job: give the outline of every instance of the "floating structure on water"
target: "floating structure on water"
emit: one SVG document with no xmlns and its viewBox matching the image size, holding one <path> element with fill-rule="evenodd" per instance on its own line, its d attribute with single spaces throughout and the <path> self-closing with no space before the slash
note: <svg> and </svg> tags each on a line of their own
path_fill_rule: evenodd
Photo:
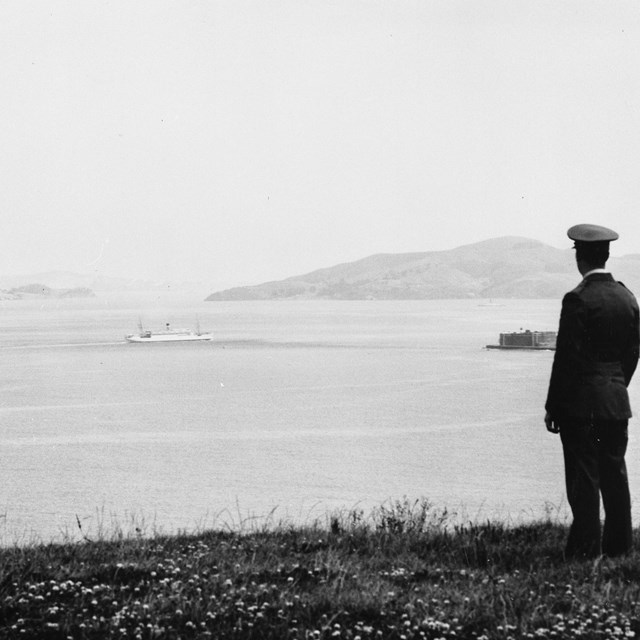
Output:
<svg viewBox="0 0 640 640">
<path fill-rule="evenodd" d="M 499 344 L 495 345 L 485 345 L 489 349 L 508 349 L 512 350 L 516 349 L 535 350 L 555 350 L 556 346 L 557 332 L 551 331 L 538 331 L 523 330 L 516 332 L 499 333 Z"/>
<path fill-rule="evenodd" d="M 181 341 L 209 341 L 213 337 L 211 333 L 201 333 L 199 327 L 196 331 L 185 329 L 172 330 L 169 323 L 166 323 L 164 330 L 156 332 L 144 329 L 141 322 L 139 322 L 139 333 L 135 334 L 129 334 L 125 336 L 126 342 L 139 343 L 174 342 Z"/>
</svg>

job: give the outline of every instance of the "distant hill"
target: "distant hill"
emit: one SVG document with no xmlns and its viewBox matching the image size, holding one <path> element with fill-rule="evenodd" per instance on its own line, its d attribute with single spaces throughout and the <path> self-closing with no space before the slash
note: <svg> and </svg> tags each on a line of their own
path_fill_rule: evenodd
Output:
<svg viewBox="0 0 640 640">
<path fill-rule="evenodd" d="M 576 269 L 573 251 L 557 249 L 538 241 L 520 237 L 502 237 L 459 247 L 452 250 L 401 254 L 377 254 L 354 262 L 341 264 L 283 280 L 215 292 L 207 297 L 207 301 L 300 299 L 366 299 L 379 300 L 487 298 L 559 298 L 579 282 L 580 276 Z M 610 260 L 608 264 L 617 279 L 623 280 L 628 287 L 640 294 L 640 254 Z"/>
<path fill-rule="evenodd" d="M 195 283 L 173 283 L 116 277 L 110 277 L 93 274 L 82 274 L 65 271 L 50 271 L 37 273 L 18 275 L 0 275 L 0 289 L 8 290 L 28 286 L 34 283 L 40 283 L 53 289 L 89 289 L 95 292 L 118 291 L 147 291 L 186 288 L 192 287 Z"/>
<path fill-rule="evenodd" d="M 32 297 L 74 298 L 78 298 L 95 297 L 95 293 L 90 289 L 83 287 L 55 289 L 43 284 L 35 283 L 13 288 L 3 293 L 8 294 L 7 298 L 12 299 L 18 299 Z"/>
</svg>

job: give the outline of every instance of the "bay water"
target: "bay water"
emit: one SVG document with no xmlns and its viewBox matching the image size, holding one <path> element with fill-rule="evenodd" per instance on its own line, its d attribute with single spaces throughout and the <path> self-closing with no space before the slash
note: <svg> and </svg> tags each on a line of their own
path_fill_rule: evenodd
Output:
<svg viewBox="0 0 640 640">
<path fill-rule="evenodd" d="M 38 299 L 0 302 L 0 542 L 5 544 L 99 535 L 115 528 L 165 533 L 275 522 L 310 523 L 337 511 L 360 510 L 366 512 L 396 500 L 426 498 L 458 520 L 500 519 L 511 523 L 567 515 L 560 441 L 543 428 L 544 404 L 553 353 L 546 351 L 504 351 L 484 349 L 504 330 L 556 330 L 560 300 L 515 300 L 202 302 L 203 296 L 165 292 L 139 294 L 105 293 L 90 299 Z M 139 317 L 147 328 L 199 326 L 215 335 L 211 343 L 129 344 L 123 336 L 136 331 Z M 633 418 L 628 458 L 632 497 L 640 497 L 640 470 Z M 640 404 L 638 379 L 631 386 L 632 403 Z"/>
</svg>

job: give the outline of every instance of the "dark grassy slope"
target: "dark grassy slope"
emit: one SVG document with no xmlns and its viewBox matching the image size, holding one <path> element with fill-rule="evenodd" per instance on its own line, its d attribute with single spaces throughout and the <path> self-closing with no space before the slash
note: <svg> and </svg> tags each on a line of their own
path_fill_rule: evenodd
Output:
<svg viewBox="0 0 640 640">
<path fill-rule="evenodd" d="M 567 530 L 551 521 L 512 527 L 495 523 L 448 526 L 446 512 L 438 514 L 425 502 L 409 504 L 405 501 L 379 511 L 365 521 L 358 512 L 332 518 L 330 526 L 282 527 L 247 532 L 213 531 L 191 536 L 113 539 L 81 543 L 8 548 L 1 551 L 0 638 L 539 638 L 625 638 L 640 632 L 640 554 L 636 552 L 622 559 L 564 563 L 561 552 Z"/>
</svg>

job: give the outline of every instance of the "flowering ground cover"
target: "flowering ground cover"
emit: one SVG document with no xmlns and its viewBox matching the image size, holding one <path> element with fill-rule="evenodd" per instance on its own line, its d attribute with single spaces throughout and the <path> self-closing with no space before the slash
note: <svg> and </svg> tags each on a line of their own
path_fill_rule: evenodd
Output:
<svg viewBox="0 0 640 640">
<path fill-rule="evenodd" d="M 349 638 L 447 639 L 568 638 L 630 638 L 640 631 L 640 555 L 637 551 L 624 558 L 565 562 L 561 554 L 567 529 L 552 521 L 516 526 L 494 523 L 450 525 L 445 512 L 437 513 L 427 501 L 402 501 L 380 508 L 368 517 L 356 511 L 331 517 L 326 524 L 298 527 L 283 525 L 248 531 L 204 531 L 196 535 L 156 536 L 122 536 L 70 544 L 16 546 L 0 550 L 0 638 L 141 638 L 257 638 L 292 639 Z"/>
</svg>

